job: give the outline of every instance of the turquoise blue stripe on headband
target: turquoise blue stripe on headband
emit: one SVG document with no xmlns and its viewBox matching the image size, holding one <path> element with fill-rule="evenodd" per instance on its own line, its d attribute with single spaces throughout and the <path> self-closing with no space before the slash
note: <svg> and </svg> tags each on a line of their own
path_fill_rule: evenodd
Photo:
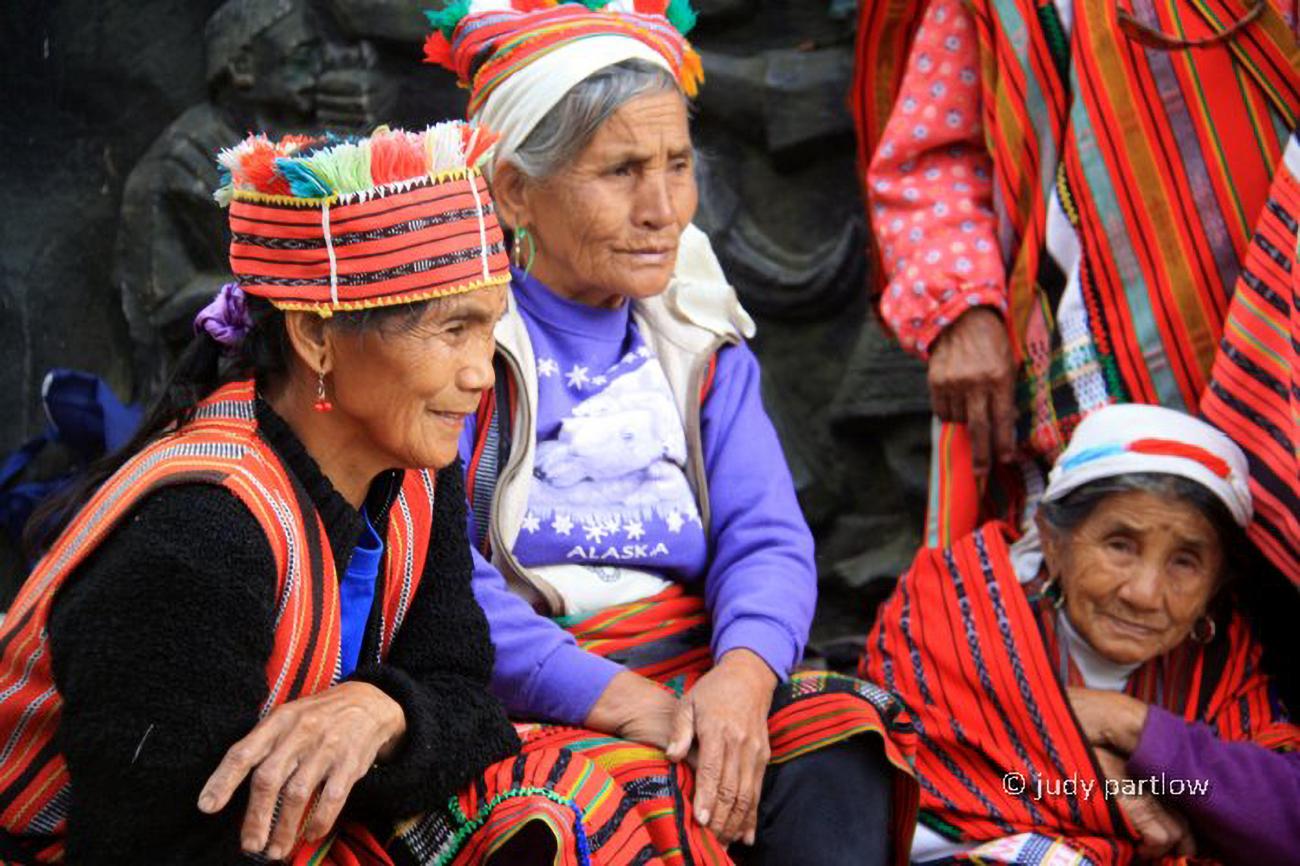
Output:
<svg viewBox="0 0 1300 866">
<path fill-rule="evenodd" d="M 1058 465 L 1062 470 L 1070 470 L 1087 463 L 1103 458 L 1125 453 L 1129 451 L 1126 445 L 1120 444 L 1110 444 L 1090 447 L 1083 450 L 1060 461 Z"/>
</svg>

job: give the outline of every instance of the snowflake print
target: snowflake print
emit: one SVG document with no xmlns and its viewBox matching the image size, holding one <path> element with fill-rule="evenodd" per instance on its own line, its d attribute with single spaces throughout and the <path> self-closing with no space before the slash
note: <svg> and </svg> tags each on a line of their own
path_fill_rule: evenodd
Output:
<svg viewBox="0 0 1300 866">
<path fill-rule="evenodd" d="M 538 360 L 537 365 L 537 373 L 540 378 L 547 378 L 559 372 L 559 364 L 552 358 L 543 358 Z"/>
<path fill-rule="evenodd" d="M 572 530 L 574 526 L 572 519 L 566 514 L 561 514 L 557 513 L 550 526 L 553 531 L 562 536 L 568 536 Z"/>
<path fill-rule="evenodd" d="M 540 519 L 530 512 L 521 520 L 521 528 L 531 534 L 538 532 L 540 528 Z"/>
<path fill-rule="evenodd" d="M 587 367 L 575 364 L 565 375 L 568 386 L 577 390 L 582 390 L 584 386 L 590 382 Z"/>
</svg>

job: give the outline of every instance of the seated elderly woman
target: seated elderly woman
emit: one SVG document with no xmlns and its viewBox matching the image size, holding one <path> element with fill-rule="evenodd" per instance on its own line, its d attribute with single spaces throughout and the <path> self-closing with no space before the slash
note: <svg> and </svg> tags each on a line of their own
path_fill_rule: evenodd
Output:
<svg viewBox="0 0 1300 866">
<path fill-rule="evenodd" d="M 1013 543 L 1007 526 L 990 523 L 947 550 L 925 549 L 900 582 L 869 638 L 861 669 L 903 697 L 913 716 L 915 769 L 922 789 L 920 820 L 911 851 L 913 862 L 1116 863 L 1197 857 L 1197 862 L 1296 863 L 1300 836 L 1300 729 L 1290 723 L 1267 673 L 1250 623 L 1235 603 L 1233 582 L 1252 579 L 1236 567 L 1251 509 L 1245 457 L 1225 436 L 1201 421 L 1161 407 L 1115 404 L 1084 419 L 1051 472 L 1033 532 Z"/>
<path fill-rule="evenodd" d="M 593 862 L 882 863 L 890 856 L 893 786 L 903 795 L 893 817 L 910 833 L 915 793 L 901 756 L 879 736 L 898 704 L 883 691 L 847 677 L 792 673 L 802 657 L 817 594 L 812 545 L 773 426 L 762 407 L 758 363 L 744 341 L 752 329 L 702 233 L 691 226 L 698 198 L 686 95 L 694 90 L 698 59 L 656 2 L 563 5 L 531 12 L 484 1 L 437 15 L 427 54 L 461 73 L 474 118 L 501 133 L 490 180 L 503 222 L 513 230 L 515 262 L 510 307 L 498 328 L 498 384 L 463 438 L 477 541 L 491 557 L 480 561 L 474 582 L 498 651 L 492 686 L 517 718 L 562 725 L 523 725 L 524 755 L 559 746 L 613 786 L 602 811 L 581 821 Z M 679 24 L 686 4 L 673 2 L 666 12 Z"/>
<path fill-rule="evenodd" d="M 221 864 L 291 860 L 296 863 L 389 864 L 391 827 L 419 812 L 455 829 L 462 863 L 484 863 L 473 847 L 477 799 L 496 790 L 467 784 L 495 762 L 508 780 L 519 744 L 500 703 L 487 691 L 492 655 L 486 621 L 473 596 L 458 440 L 466 417 L 492 382 L 492 330 L 504 307 L 509 263 L 484 180 L 475 166 L 489 140 L 462 123 L 448 123 L 417 133 L 388 130 L 349 144 L 252 137 L 220 156 L 227 183 L 217 194 L 230 205 L 232 283 L 198 319 L 199 333 L 135 440 L 88 477 L 65 525 L 25 584 L 0 630 L 0 859 L 6 862 Z"/>
</svg>

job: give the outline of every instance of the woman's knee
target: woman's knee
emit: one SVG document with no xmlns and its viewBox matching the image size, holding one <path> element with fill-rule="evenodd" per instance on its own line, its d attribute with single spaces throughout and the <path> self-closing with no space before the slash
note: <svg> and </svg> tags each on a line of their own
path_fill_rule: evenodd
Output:
<svg viewBox="0 0 1300 866">
<path fill-rule="evenodd" d="M 739 858 L 747 866 L 815 864 L 887 864 L 891 847 L 890 833 L 895 770 L 885 756 L 883 746 L 877 737 L 858 736 L 770 768 L 765 781 L 759 816 L 759 831 L 755 846 Z"/>
</svg>

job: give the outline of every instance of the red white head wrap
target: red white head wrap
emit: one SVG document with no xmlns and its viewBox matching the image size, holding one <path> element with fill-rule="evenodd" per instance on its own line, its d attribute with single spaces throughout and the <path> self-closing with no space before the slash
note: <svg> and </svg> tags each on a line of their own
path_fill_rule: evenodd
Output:
<svg viewBox="0 0 1300 866">
<path fill-rule="evenodd" d="M 275 143 L 264 136 L 252 136 L 218 156 L 226 181 L 214 196 L 230 209 L 230 263 L 240 288 L 247 294 L 266 298 L 283 310 L 311 310 L 325 317 L 337 311 L 410 303 L 509 282 L 508 258 L 488 189 L 479 169 L 494 138 L 479 128 L 460 122 L 437 124 L 419 133 L 381 128 L 367 138 L 343 141 L 289 136 Z"/>
<path fill-rule="evenodd" d="M 1102 408 L 1086 417 L 1077 427 L 1070 442 L 1051 470 L 1043 501 L 1057 501 L 1088 482 L 1132 473 L 1158 473 L 1182 477 L 1204 486 L 1225 504 L 1235 521 L 1243 527 L 1249 523 L 1252 511 L 1247 460 L 1238 446 L 1216 428 L 1201 420 L 1165 407 L 1135 404 L 1118 404 Z"/>
<path fill-rule="evenodd" d="M 454 71 L 461 85 L 471 90 L 467 115 L 500 134 L 492 164 L 507 159 L 569 90 L 600 69 L 630 59 L 646 60 L 673 72 L 686 95 L 694 96 L 703 77 L 700 59 L 684 36 L 696 18 L 685 0 L 539 0 L 457 0 L 441 10 L 427 13 L 435 28 L 425 44 L 426 60 Z"/>
</svg>

